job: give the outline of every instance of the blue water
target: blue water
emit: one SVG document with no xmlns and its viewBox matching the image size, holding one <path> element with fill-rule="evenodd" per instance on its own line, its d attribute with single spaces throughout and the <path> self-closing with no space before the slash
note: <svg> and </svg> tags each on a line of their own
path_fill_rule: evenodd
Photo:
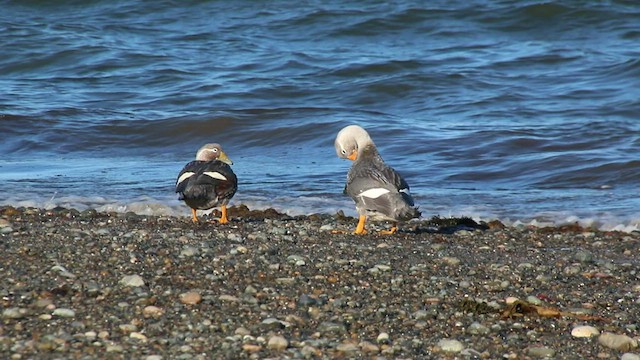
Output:
<svg viewBox="0 0 640 360">
<path fill-rule="evenodd" d="M 178 172 L 204 142 L 220 142 L 232 160 L 241 185 L 232 203 L 258 208 L 272 207 L 295 214 L 339 211 L 355 214 L 353 203 L 341 193 L 349 163 L 336 158 L 332 140 L 342 127 L 355 122 L 368 129 L 386 161 L 405 176 L 424 215 L 466 215 L 481 220 L 499 219 L 511 224 L 559 224 L 576 221 L 606 229 L 635 230 L 640 223 L 640 202 L 637 197 L 640 168 L 640 3 L 633 1 L 567 1 L 560 3 L 529 1 L 398 1 L 385 3 L 365 1 L 311 1 L 294 4 L 286 1 L 166 1 L 145 2 L 121 1 L 0 1 L 0 90 L 0 205 L 51 207 L 59 206 L 189 216 L 188 208 L 179 202 L 172 189 Z"/>
</svg>

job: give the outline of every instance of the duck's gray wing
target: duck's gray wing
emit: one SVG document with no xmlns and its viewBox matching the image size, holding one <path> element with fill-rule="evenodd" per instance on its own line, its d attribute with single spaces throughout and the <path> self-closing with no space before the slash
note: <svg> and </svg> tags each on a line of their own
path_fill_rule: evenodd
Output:
<svg viewBox="0 0 640 360">
<path fill-rule="evenodd" d="M 399 220 L 407 220 L 416 217 L 420 214 L 414 206 L 414 202 L 409 190 L 409 186 L 399 173 L 392 168 L 383 163 L 369 162 L 363 162 L 352 168 L 348 175 L 346 190 L 347 194 L 355 200 L 357 207 L 365 209 L 370 212 L 377 212 L 383 214 L 387 217 Z"/>
</svg>

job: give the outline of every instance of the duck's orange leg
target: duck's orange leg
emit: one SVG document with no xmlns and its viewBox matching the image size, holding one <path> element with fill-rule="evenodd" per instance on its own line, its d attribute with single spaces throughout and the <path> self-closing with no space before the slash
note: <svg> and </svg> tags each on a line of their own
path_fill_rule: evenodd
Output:
<svg viewBox="0 0 640 360">
<path fill-rule="evenodd" d="M 221 208 L 221 217 L 219 221 L 220 224 L 227 224 L 229 221 L 227 215 L 227 210 L 226 205 L 222 205 Z"/>
<path fill-rule="evenodd" d="M 191 207 L 192 215 L 192 220 L 194 223 L 198 223 L 198 217 L 197 219 L 196 209 L 192 208 Z"/>
<path fill-rule="evenodd" d="M 383 230 L 378 233 L 385 235 L 395 234 L 397 231 L 398 230 L 397 223 L 394 223 L 392 227 L 388 230 Z"/>
<path fill-rule="evenodd" d="M 362 234 L 366 234 L 367 232 L 364 227 L 365 225 L 366 220 L 366 216 L 364 215 L 360 215 L 358 224 L 354 233 L 355 234 L 361 235 Z"/>
</svg>

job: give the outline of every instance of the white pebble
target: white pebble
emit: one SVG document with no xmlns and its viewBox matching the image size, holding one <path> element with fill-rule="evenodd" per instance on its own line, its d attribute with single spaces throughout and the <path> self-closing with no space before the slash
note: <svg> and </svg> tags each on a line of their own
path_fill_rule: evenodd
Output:
<svg viewBox="0 0 640 360">
<path fill-rule="evenodd" d="M 58 308 L 53 311 L 53 315 L 55 316 L 69 318 L 75 317 L 75 311 L 71 309 L 63 308 Z"/>
<path fill-rule="evenodd" d="M 621 356 L 620 360 L 640 360 L 640 355 L 635 354 L 631 353 L 626 353 Z"/>
<path fill-rule="evenodd" d="M 592 326 L 584 325 L 580 326 L 578 326 L 573 328 L 571 332 L 571 335 L 578 338 L 588 338 L 599 335 L 600 331 L 596 328 Z"/>
<path fill-rule="evenodd" d="M 127 275 L 122 278 L 119 283 L 124 286 L 135 287 L 140 287 L 145 285 L 145 283 L 142 277 L 138 275 Z"/>
<path fill-rule="evenodd" d="M 438 342 L 438 347 L 440 347 L 442 351 L 455 353 L 460 352 L 464 349 L 464 345 L 459 341 L 454 339 L 443 339 Z"/>
<path fill-rule="evenodd" d="M 599 335 L 598 342 L 603 346 L 613 349 L 623 351 L 628 351 L 637 347 L 638 345 L 636 340 L 625 335 L 620 335 L 606 332 Z"/>
<path fill-rule="evenodd" d="M 287 348 L 289 344 L 287 338 L 286 340 L 283 336 L 277 335 L 276 336 L 272 336 L 269 340 L 267 344 L 267 348 L 277 350 L 279 351 L 283 350 Z"/>
</svg>

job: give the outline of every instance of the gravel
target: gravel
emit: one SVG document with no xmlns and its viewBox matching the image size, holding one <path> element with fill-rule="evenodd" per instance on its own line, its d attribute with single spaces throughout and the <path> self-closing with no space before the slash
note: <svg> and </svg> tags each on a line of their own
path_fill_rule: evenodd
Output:
<svg viewBox="0 0 640 360">
<path fill-rule="evenodd" d="M 231 223 L 222 225 L 204 221 L 194 225 L 188 217 L 148 216 L 67 209 L 0 208 L 0 302 L 0 358 L 15 359 L 37 358 L 238 359 L 428 358 L 497 359 L 548 358 L 567 359 L 635 359 L 640 353 L 640 233 L 602 232 L 573 225 L 553 228 L 507 227 L 497 222 L 477 224 L 467 219 L 433 219 L 405 224 L 398 234 L 357 236 L 335 230 L 353 231 L 357 219 L 327 214 L 291 217 L 273 210 L 253 211 L 241 206 L 230 208 Z"/>
</svg>

